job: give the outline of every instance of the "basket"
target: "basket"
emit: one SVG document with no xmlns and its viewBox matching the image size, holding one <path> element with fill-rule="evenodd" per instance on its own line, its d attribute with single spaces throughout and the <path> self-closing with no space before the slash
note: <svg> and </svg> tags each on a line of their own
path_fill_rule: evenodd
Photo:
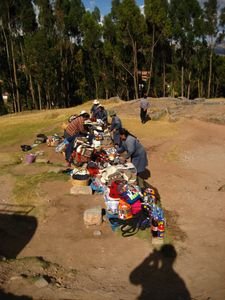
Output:
<svg viewBox="0 0 225 300">
<path fill-rule="evenodd" d="M 89 179 L 80 180 L 76 179 L 72 179 L 72 177 L 69 181 L 71 182 L 73 186 L 88 186 L 89 180 Z"/>
</svg>

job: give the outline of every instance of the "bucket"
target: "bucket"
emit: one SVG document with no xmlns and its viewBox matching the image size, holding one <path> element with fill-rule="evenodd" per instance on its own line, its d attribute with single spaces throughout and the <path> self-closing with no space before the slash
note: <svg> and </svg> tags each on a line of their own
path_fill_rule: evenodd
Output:
<svg viewBox="0 0 225 300">
<path fill-rule="evenodd" d="M 26 163 L 30 164 L 34 162 L 36 158 L 36 156 L 34 154 L 30 153 L 31 154 L 27 154 L 26 157 Z"/>
</svg>

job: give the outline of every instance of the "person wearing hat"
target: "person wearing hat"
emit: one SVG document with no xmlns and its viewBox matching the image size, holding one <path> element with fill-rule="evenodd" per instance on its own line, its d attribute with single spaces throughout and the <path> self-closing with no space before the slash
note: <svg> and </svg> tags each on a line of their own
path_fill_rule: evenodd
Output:
<svg viewBox="0 0 225 300">
<path fill-rule="evenodd" d="M 109 125 L 108 124 L 108 116 L 107 112 L 104 107 L 103 105 L 99 104 L 95 112 L 94 117 L 97 119 L 95 120 L 99 119 L 103 121 L 105 126 Z"/>
<path fill-rule="evenodd" d="M 66 148 L 65 153 L 66 154 L 65 156 L 67 163 L 68 161 L 68 166 L 69 166 L 71 162 L 70 161 L 71 155 L 73 151 L 73 147 L 75 139 L 77 136 L 86 134 L 88 132 L 87 131 L 84 125 L 85 121 L 89 119 L 90 117 L 90 115 L 86 112 L 84 111 L 80 113 L 80 115 L 70 122 L 64 132 L 64 136 L 67 140 L 69 143 Z"/>
<path fill-rule="evenodd" d="M 119 131 L 122 127 L 122 123 L 119 117 L 117 116 L 115 111 L 111 111 L 109 114 L 112 119 L 111 126 L 110 125 L 110 130 L 112 137 L 112 138 L 114 145 L 120 145 L 120 135 Z"/>
<path fill-rule="evenodd" d="M 95 114 L 98 107 L 100 103 L 96 98 L 93 102 L 93 104 L 90 111 L 91 115 L 91 118 L 95 118 Z"/>
</svg>

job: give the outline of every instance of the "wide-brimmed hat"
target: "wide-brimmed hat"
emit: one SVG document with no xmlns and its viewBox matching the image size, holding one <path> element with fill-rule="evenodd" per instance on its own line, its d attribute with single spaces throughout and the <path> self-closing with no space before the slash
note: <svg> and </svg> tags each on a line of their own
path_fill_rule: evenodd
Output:
<svg viewBox="0 0 225 300">
<path fill-rule="evenodd" d="M 109 116 L 111 117 L 116 115 L 116 113 L 113 109 L 112 111 L 109 111 Z"/>
<path fill-rule="evenodd" d="M 99 102 L 96 98 L 93 102 L 93 104 L 99 104 Z"/>
<path fill-rule="evenodd" d="M 80 115 L 82 115 L 88 112 L 84 111 L 86 110 L 82 110 L 80 113 Z"/>
</svg>

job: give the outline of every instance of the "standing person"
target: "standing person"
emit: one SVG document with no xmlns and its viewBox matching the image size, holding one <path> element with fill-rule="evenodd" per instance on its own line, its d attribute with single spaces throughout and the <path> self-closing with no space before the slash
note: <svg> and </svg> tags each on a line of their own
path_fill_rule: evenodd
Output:
<svg viewBox="0 0 225 300">
<path fill-rule="evenodd" d="M 93 104 L 90 111 L 91 117 L 91 118 L 95 118 L 95 115 L 96 111 L 98 108 L 100 102 L 96 99 L 93 101 Z"/>
<path fill-rule="evenodd" d="M 108 124 L 108 116 L 107 112 L 103 106 L 104 105 L 99 104 L 97 110 L 96 108 L 95 116 L 96 120 L 99 119 L 103 121 L 105 126 L 109 125 Z"/>
<path fill-rule="evenodd" d="M 115 111 L 111 111 L 109 114 L 112 119 L 111 125 L 110 128 L 110 132 L 111 132 L 114 145 L 120 145 L 120 135 L 119 131 L 122 127 L 122 123 L 119 117 L 117 116 Z"/>
<path fill-rule="evenodd" d="M 71 155 L 73 151 L 74 143 L 76 137 L 83 134 L 86 134 L 87 132 L 84 126 L 84 122 L 90 118 L 90 116 L 87 112 L 83 111 L 82 111 L 79 116 L 78 116 L 70 122 L 64 132 L 64 136 L 67 140 L 69 143 L 66 148 L 65 153 L 65 158 L 68 163 L 68 168 L 71 164 L 71 160 L 70 162 Z"/>
<path fill-rule="evenodd" d="M 141 98 L 140 103 L 140 114 L 141 122 L 144 124 L 146 122 L 147 112 L 149 105 L 149 103 L 147 99 L 147 95 L 145 93 L 143 98 Z"/>
<path fill-rule="evenodd" d="M 144 148 L 135 136 L 134 136 L 125 129 L 121 128 L 119 131 L 121 141 L 121 145 L 117 150 L 118 153 L 123 153 L 125 150 L 127 153 L 124 159 L 126 159 L 130 158 L 132 163 L 136 167 L 137 171 L 137 182 L 140 187 L 141 188 L 145 188 L 144 180 L 143 176 L 146 168 L 148 164 L 148 161 L 146 152 Z"/>
</svg>

